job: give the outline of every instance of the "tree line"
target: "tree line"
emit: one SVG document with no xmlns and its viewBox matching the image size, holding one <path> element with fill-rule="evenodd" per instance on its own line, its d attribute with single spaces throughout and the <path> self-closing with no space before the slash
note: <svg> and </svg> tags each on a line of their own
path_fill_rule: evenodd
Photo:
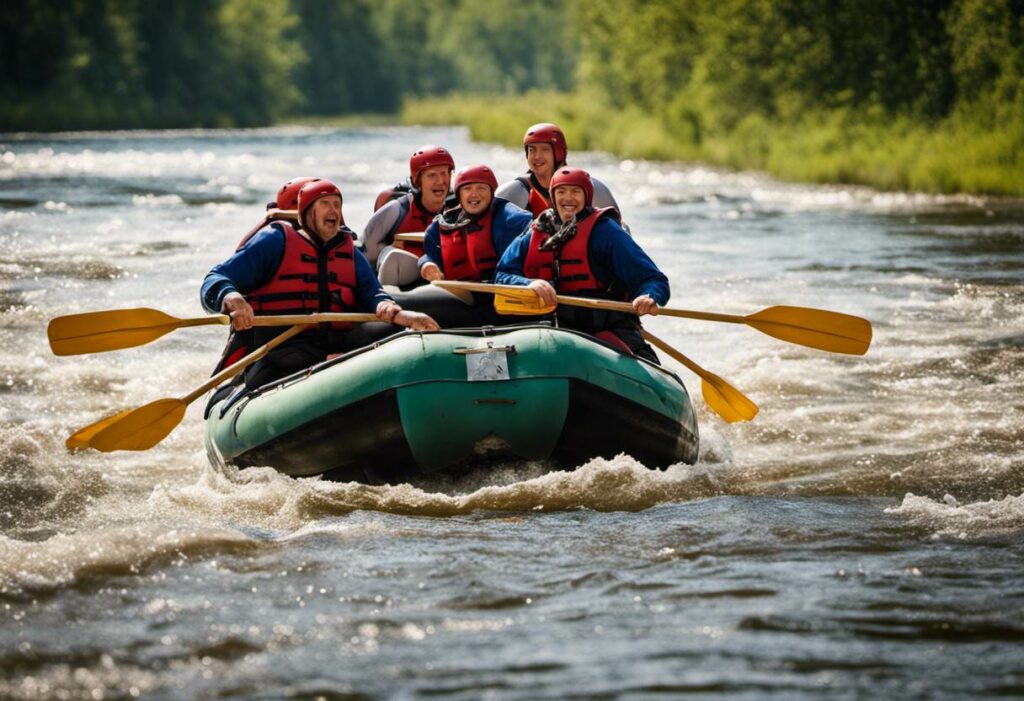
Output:
<svg viewBox="0 0 1024 701">
<path fill-rule="evenodd" d="M 397 112 L 418 123 L 466 123 L 481 137 L 515 144 L 526 122 L 556 120 L 565 127 L 574 148 L 598 148 L 630 156 L 703 160 L 732 167 L 763 169 L 789 179 L 864 182 L 880 187 L 1024 194 L 1024 0 L 524 0 L 505 4 L 460 0 L 276 0 L 12 0 L 0 15 L 0 131 L 74 129 L 262 126 L 293 117 Z"/>
<path fill-rule="evenodd" d="M 584 31 L 578 71 L 579 85 L 593 86 L 612 108 L 637 108 L 659 116 L 667 127 L 683 139 L 698 143 L 709 135 L 735 132 L 753 121 L 796 123 L 807 116 L 851 112 L 857 121 L 887 122 L 899 117 L 930 125 L 953 116 L 997 127 L 1013 127 L 1024 115 L 1024 0 L 611 0 L 589 0 L 579 5 Z"/>
<path fill-rule="evenodd" d="M 403 96 L 438 95 L 456 89 L 482 92 L 513 93 L 536 87 L 565 91 L 572 86 L 575 59 L 574 40 L 564 36 L 566 3 L 549 0 L 525 0 L 506 6 L 460 0 L 440 0 L 428 6 L 412 0 L 131 0 L 13 0 L 0 15 L 0 130 L 41 130 L 93 128 L 248 127 L 270 124 L 292 115 L 330 115 L 373 112 L 398 112 Z"/>
</svg>

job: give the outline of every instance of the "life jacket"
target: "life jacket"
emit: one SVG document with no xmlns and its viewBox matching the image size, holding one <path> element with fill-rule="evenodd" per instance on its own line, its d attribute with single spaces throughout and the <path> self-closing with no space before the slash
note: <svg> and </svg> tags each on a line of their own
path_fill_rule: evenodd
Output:
<svg viewBox="0 0 1024 701">
<path fill-rule="evenodd" d="M 271 280 L 245 296 L 256 315 L 289 314 L 306 314 L 320 312 L 344 312 L 356 309 L 356 274 L 354 245 L 350 229 L 342 228 L 338 235 L 325 245 L 318 246 L 288 223 L 279 222 L 285 236 L 285 250 L 280 265 Z M 329 328 L 339 329 L 348 328 L 349 324 L 331 324 Z"/>
<path fill-rule="evenodd" d="M 527 208 L 535 217 L 544 211 L 551 208 L 553 205 L 546 190 L 540 189 L 535 179 L 532 174 L 521 176 L 516 178 L 529 192 Z"/>
<path fill-rule="evenodd" d="M 543 279 L 551 282 L 559 293 L 586 293 L 602 295 L 609 292 L 609 284 L 597 279 L 593 272 L 588 253 L 589 238 L 595 225 L 603 216 L 617 217 L 617 211 L 612 207 L 594 210 L 583 219 L 577 222 L 577 233 L 557 250 L 542 251 L 539 246 L 548 238 L 548 234 L 541 232 L 534 224 L 523 269 L 524 276 L 533 279 Z"/>
<path fill-rule="evenodd" d="M 291 222 L 295 218 L 293 213 L 289 215 L 277 210 L 264 215 L 261 221 L 250 230 L 241 240 L 235 249 L 237 251 L 244 247 L 249 241 L 255 235 L 264 228 L 276 222 Z"/>
<path fill-rule="evenodd" d="M 440 239 L 443 268 L 446 279 L 460 281 L 491 281 L 500 256 L 494 247 L 492 226 L 495 204 L 493 200 L 487 211 L 479 220 L 453 230 L 440 229 Z"/>
<path fill-rule="evenodd" d="M 396 224 L 389 230 L 384 242 L 395 245 L 419 257 L 423 255 L 424 251 L 422 243 L 416 242 L 394 242 L 394 235 L 402 233 L 413 233 L 424 232 L 434 219 L 435 215 L 428 212 L 422 208 L 413 194 L 409 194 L 399 199 L 400 207 L 400 215 Z"/>
</svg>

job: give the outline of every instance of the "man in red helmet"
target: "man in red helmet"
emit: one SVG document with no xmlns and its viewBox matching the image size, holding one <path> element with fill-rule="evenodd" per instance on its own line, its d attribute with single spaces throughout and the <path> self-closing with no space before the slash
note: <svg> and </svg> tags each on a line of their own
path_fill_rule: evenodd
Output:
<svg viewBox="0 0 1024 701">
<path fill-rule="evenodd" d="M 443 209 L 450 190 L 451 175 L 456 165 L 450 153 L 439 146 L 427 145 L 414 152 L 410 159 L 410 178 L 414 187 L 412 192 L 387 203 L 373 214 L 363 231 L 362 244 L 368 259 L 378 272 L 382 284 L 408 288 L 421 281 L 418 270 L 418 258 L 423 252 L 421 245 L 405 243 L 396 246 L 395 234 L 423 232 Z"/>
<path fill-rule="evenodd" d="M 241 249 L 250 239 L 267 226 L 281 226 L 280 222 L 287 219 L 272 212 L 273 210 L 296 211 L 298 206 L 298 193 L 305 184 L 316 179 L 310 176 L 304 176 L 289 180 L 279 189 L 273 202 L 269 202 L 266 206 L 267 214 L 244 236 L 236 247 L 236 251 Z M 231 329 L 221 359 L 213 370 L 214 374 L 244 356 L 254 348 L 252 328 L 239 331 Z"/>
<path fill-rule="evenodd" d="M 534 217 L 553 206 L 549 191 L 550 181 L 555 171 L 566 164 L 567 154 L 567 143 L 563 132 L 557 125 L 550 123 L 539 123 L 528 128 L 524 136 L 523 142 L 528 168 L 527 173 L 504 184 L 497 190 L 496 196 L 504 199 L 524 209 L 531 211 Z M 618 206 L 609 189 L 596 178 L 592 178 L 594 190 L 594 206 L 599 208 L 613 207 L 618 210 Z"/>
<path fill-rule="evenodd" d="M 532 218 L 530 213 L 494 195 L 497 185 L 495 174 L 486 165 L 475 165 L 464 168 L 457 173 L 454 182 L 454 189 L 458 202 L 457 206 L 446 211 L 427 227 L 424 243 L 425 253 L 419 260 L 421 277 L 429 281 L 441 279 L 477 281 L 491 281 L 498 261 L 510 243 L 519 235 L 525 232 Z"/>
<path fill-rule="evenodd" d="M 557 304 L 557 294 L 631 301 L 636 315 L 559 305 L 557 313 L 566 326 L 598 336 L 623 350 L 657 363 L 657 356 L 643 338 L 639 315 L 654 314 L 669 301 L 670 287 L 667 278 L 620 224 L 615 208 L 594 208 L 594 185 L 588 173 L 578 168 L 562 167 L 552 176 L 550 187 L 555 203 L 554 212 L 536 217 L 529 232 L 517 238 L 505 252 L 496 270 L 495 283 L 529 286 L 545 304 Z"/>
<path fill-rule="evenodd" d="M 374 311 L 385 324 L 366 324 L 352 328 L 342 325 L 325 325 L 302 334 L 276 348 L 246 371 L 246 387 L 257 387 L 321 361 L 329 355 L 359 347 L 397 330 L 392 324 L 422 331 L 438 330 L 436 322 L 427 315 L 402 309 L 385 293 L 362 253 L 354 247 L 353 232 L 344 225 L 341 192 L 334 183 L 316 178 L 302 187 L 297 196 L 298 229 L 283 221 L 262 229 L 228 260 L 212 268 L 202 284 L 201 303 L 209 312 L 230 314 L 235 331 L 251 329 L 254 315 L 306 314 L 320 312 Z M 254 344 L 261 345 L 283 331 L 285 327 L 255 327 Z"/>
</svg>

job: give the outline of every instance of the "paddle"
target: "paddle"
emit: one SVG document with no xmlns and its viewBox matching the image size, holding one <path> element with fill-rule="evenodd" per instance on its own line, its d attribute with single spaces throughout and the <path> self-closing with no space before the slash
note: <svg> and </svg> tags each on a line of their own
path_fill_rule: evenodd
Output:
<svg viewBox="0 0 1024 701">
<path fill-rule="evenodd" d="M 181 421 L 188 405 L 211 389 L 234 376 L 264 356 L 271 350 L 306 329 L 309 325 L 297 325 L 290 328 L 267 343 L 215 375 L 199 387 L 181 398 L 164 398 L 134 409 L 126 410 L 76 431 L 65 443 L 68 448 L 92 447 L 102 452 L 110 452 L 116 450 L 148 450 L 165 438 Z"/>
<path fill-rule="evenodd" d="M 753 420 L 759 410 L 757 405 L 737 389 L 720 377 L 702 368 L 676 349 L 644 329 L 643 337 L 658 348 L 684 365 L 702 379 L 702 395 L 708 406 L 724 420 L 730 423 Z"/>
<path fill-rule="evenodd" d="M 139 346 L 149 343 L 178 328 L 207 325 L 230 325 L 230 318 L 226 315 L 216 315 L 196 318 L 180 319 L 150 308 L 129 309 L 100 311 L 57 317 L 51 320 L 47 329 L 50 346 L 54 354 L 60 356 L 96 353 Z M 357 314 L 321 313 L 306 315 L 259 316 L 254 319 L 254 326 L 271 326 L 335 322 L 346 322 L 355 323 L 378 320 L 374 314 Z"/>
<path fill-rule="evenodd" d="M 425 232 L 413 232 L 411 233 L 401 233 L 394 236 L 394 241 L 411 242 L 423 243 L 425 236 Z"/>
<path fill-rule="evenodd" d="M 270 220 L 284 220 L 297 221 L 298 217 L 298 213 L 297 210 L 288 210 L 272 208 L 267 210 L 266 217 Z"/>
<path fill-rule="evenodd" d="M 866 354 L 872 338 L 872 327 L 866 319 L 837 312 L 811 308 L 788 306 L 774 306 L 746 316 L 731 315 L 685 310 L 666 307 L 659 309 L 658 314 L 669 316 L 747 325 L 767 335 L 792 343 L 831 352 L 858 355 Z M 528 295 L 537 296 L 528 288 L 522 286 L 450 281 L 436 281 L 432 284 L 495 294 L 496 310 L 502 296 L 526 300 Z M 630 303 L 559 295 L 557 299 L 560 304 L 631 313 L 635 313 Z M 524 305 L 514 302 L 509 308 Z"/>
</svg>

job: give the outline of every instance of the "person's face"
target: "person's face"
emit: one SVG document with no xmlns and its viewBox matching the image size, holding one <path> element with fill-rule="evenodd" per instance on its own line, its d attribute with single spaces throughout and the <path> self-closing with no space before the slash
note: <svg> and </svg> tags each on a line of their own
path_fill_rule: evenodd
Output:
<svg viewBox="0 0 1024 701">
<path fill-rule="evenodd" d="M 307 215 L 309 229 L 322 240 L 326 242 L 336 235 L 342 222 L 342 205 L 341 198 L 336 195 L 330 195 L 319 199 L 311 206 Z"/>
<path fill-rule="evenodd" d="M 476 215 L 482 212 L 490 205 L 492 198 L 491 188 L 487 185 L 483 183 L 469 183 L 459 188 L 458 194 L 460 203 L 464 211 L 470 215 Z"/>
<path fill-rule="evenodd" d="M 585 191 L 580 187 L 572 185 L 561 185 L 553 192 L 554 203 L 560 219 L 564 222 L 568 222 L 578 214 L 585 206 Z"/>
<path fill-rule="evenodd" d="M 527 145 L 526 150 L 526 156 L 529 168 L 540 181 L 547 182 L 554 173 L 555 165 L 554 151 L 551 144 L 543 143 L 532 143 Z"/>
<path fill-rule="evenodd" d="M 439 212 L 449 191 L 451 179 L 451 173 L 447 165 L 439 165 L 426 168 L 420 172 L 418 185 L 421 191 L 421 201 L 426 208 L 433 212 Z"/>
</svg>

